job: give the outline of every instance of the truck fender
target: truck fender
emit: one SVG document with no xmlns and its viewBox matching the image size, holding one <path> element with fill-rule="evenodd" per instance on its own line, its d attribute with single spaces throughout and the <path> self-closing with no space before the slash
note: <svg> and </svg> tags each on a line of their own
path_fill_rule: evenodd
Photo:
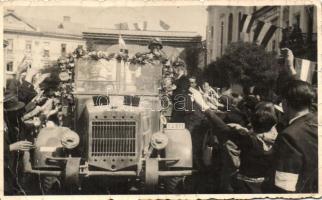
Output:
<svg viewBox="0 0 322 200">
<path fill-rule="evenodd" d="M 176 162 L 170 167 L 177 167 L 182 168 L 180 167 L 187 168 L 191 168 L 192 166 L 192 144 L 190 132 L 186 129 L 164 129 L 164 132 L 167 136 L 169 140 L 167 145 L 165 149 L 166 158 L 173 159 L 178 159 L 178 162 Z"/>
</svg>

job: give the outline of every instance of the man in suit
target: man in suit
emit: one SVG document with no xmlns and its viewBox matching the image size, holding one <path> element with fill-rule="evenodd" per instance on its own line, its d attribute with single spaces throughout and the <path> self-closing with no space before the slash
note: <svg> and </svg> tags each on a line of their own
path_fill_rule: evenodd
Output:
<svg viewBox="0 0 322 200">
<path fill-rule="evenodd" d="M 274 192 L 285 192 L 308 193 L 314 193 L 318 192 L 318 152 L 317 113 L 310 113 L 310 107 L 312 100 L 314 97 L 314 93 L 309 83 L 298 80 L 291 80 L 284 88 L 282 94 L 282 106 L 288 120 L 288 127 L 283 130 L 279 135 L 274 146 L 274 168 L 272 180 Z"/>
<path fill-rule="evenodd" d="M 190 85 L 189 78 L 187 77 L 187 73 L 185 65 L 186 64 L 182 61 L 178 61 L 173 64 L 174 68 L 174 72 L 175 78 L 174 84 L 176 85 L 176 89 L 173 91 L 172 100 L 173 104 L 172 117 L 172 122 L 183 123 L 186 121 L 184 119 L 188 112 L 191 106 L 191 99 L 189 95 L 189 91 Z"/>
<path fill-rule="evenodd" d="M 19 113 L 23 112 L 23 109 L 25 105 L 23 102 L 18 101 L 17 96 L 10 92 L 6 92 L 4 98 L 4 109 L 5 113 L 4 118 L 4 162 L 4 195 L 14 195 L 23 192 L 22 186 L 20 185 L 21 181 L 21 164 L 22 152 L 30 150 L 33 146 L 31 142 L 24 140 L 24 134 L 21 129 L 21 120 L 19 120 Z"/>
</svg>

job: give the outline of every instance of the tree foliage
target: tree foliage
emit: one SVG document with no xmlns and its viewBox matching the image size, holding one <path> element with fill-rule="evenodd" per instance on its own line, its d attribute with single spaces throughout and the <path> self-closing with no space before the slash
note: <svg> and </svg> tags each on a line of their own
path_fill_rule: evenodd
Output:
<svg viewBox="0 0 322 200">
<path fill-rule="evenodd" d="M 216 61 L 209 64 L 204 72 L 204 77 L 213 85 L 220 87 L 226 87 L 232 84 L 236 83 L 240 84 L 244 87 L 255 86 L 266 86 L 273 87 L 275 81 L 277 77 L 278 71 L 278 61 L 274 52 L 267 52 L 264 48 L 259 46 L 255 44 L 242 42 L 237 42 L 231 44 L 226 48 L 225 53 L 222 57 L 218 58 Z"/>
</svg>

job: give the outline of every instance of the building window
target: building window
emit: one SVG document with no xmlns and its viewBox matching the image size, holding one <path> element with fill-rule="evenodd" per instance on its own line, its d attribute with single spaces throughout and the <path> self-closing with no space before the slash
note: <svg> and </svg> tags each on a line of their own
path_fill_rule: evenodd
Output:
<svg viewBox="0 0 322 200">
<path fill-rule="evenodd" d="M 276 50 L 276 40 L 273 40 L 272 43 L 272 51 L 275 52 L 276 52 L 277 48 Z"/>
<path fill-rule="evenodd" d="M 311 7 L 307 7 L 306 11 L 307 15 L 307 30 L 304 30 L 304 32 L 307 32 L 307 42 L 311 42 L 313 41 L 312 32 L 313 34 L 314 14 L 314 8 L 312 5 Z"/>
<path fill-rule="evenodd" d="M 7 61 L 6 70 L 6 71 L 11 72 L 13 72 L 13 61 L 9 61 L 8 63 Z"/>
<path fill-rule="evenodd" d="M 69 16 L 63 16 L 63 21 L 66 22 L 70 22 L 71 21 L 71 17 Z"/>
<path fill-rule="evenodd" d="M 287 28 L 289 25 L 289 8 L 287 5 L 285 8 L 284 6 L 283 13 L 283 18 L 284 24 Z"/>
<path fill-rule="evenodd" d="M 233 26 L 233 15 L 231 12 L 228 19 L 228 42 L 229 44 L 232 40 Z"/>
<path fill-rule="evenodd" d="M 8 54 L 12 54 L 13 52 L 13 39 L 8 39 L 7 42 L 8 42 L 8 46 L 6 48 Z"/>
<path fill-rule="evenodd" d="M 66 54 L 66 44 L 61 44 L 61 54 L 64 55 Z"/>
<path fill-rule="evenodd" d="M 26 52 L 30 53 L 32 50 L 32 41 L 26 41 L 25 50 Z"/>
<path fill-rule="evenodd" d="M 215 27 L 211 26 L 211 38 L 213 38 L 214 34 L 214 28 Z"/>
<path fill-rule="evenodd" d="M 44 42 L 43 57 L 48 58 L 50 57 L 49 44 L 49 42 Z"/>
<path fill-rule="evenodd" d="M 241 12 L 239 12 L 238 17 L 238 40 L 240 40 L 240 36 L 241 30 L 240 31 L 241 27 L 241 21 L 242 17 Z"/>
<path fill-rule="evenodd" d="M 222 20 L 221 25 L 221 32 L 220 47 L 220 53 L 222 56 L 223 52 L 223 37 L 224 27 L 224 23 Z"/>
<path fill-rule="evenodd" d="M 300 13 L 298 13 L 294 15 L 293 21 L 293 25 L 300 27 L 300 22 L 301 18 Z"/>
<path fill-rule="evenodd" d="M 49 50 L 45 50 L 44 48 L 43 57 L 48 58 L 50 57 L 49 52 Z"/>
</svg>

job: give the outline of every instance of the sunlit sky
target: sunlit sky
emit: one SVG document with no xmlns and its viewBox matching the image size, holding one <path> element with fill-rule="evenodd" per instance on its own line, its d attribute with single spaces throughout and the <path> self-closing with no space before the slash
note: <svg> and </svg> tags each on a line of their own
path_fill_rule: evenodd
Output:
<svg viewBox="0 0 322 200">
<path fill-rule="evenodd" d="M 205 6 L 190 6 L 178 7 L 174 6 L 170 7 L 115 7 L 60 7 L 56 6 L 48 7 L 30 7 L 10 7 L 5 9 L 12 9 L 20 16 L 27 18 L 38 18 L 50 20 L 62 21 L 63 16 L 70 16 L 72 22 L 83 23 L 88 27 L 102 27 L 114 29 L 115 28 L 115 24 L 123 22 L 128 22 L 130 29 L 134 29 L 133 23 L 147 21 L 148 23 L 147 30 L 162 30 L 159 24 L 159 20 L 161 20 L 168 24 L 170 27 L 169 31 L 190 31 L 199 33 L 205 39 L 207 12 Z"/>
</svg>

